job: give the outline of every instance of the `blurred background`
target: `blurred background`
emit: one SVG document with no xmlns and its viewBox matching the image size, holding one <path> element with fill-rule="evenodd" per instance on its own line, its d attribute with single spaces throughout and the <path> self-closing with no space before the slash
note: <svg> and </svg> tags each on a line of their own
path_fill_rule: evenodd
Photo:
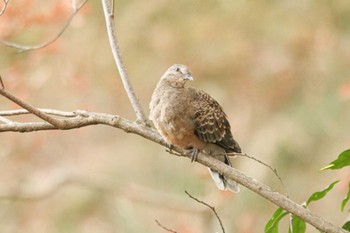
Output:
<svg viewBox="0 0 350 233">
<path fill-rule="evenodd" d="M 350 3 L 346 0 L 322 1 L 258 1 L 227 0 L 211 1 L 124 0 L 116 1 L 115 14 L 119 43 L 128 74 L 141 103 L 148 115 L 148 104 L 153 90 L 160 77 L 171 64 L 180 63 L 189 65 L 195 80 L 191 85 L 206 91 L 221 103 L 229 118 L 234 136 L 245 152 L 275 167 L 286 185 L 287 191 L 270 170 L 247 158 L 233 158 L 234 166 L 246 174 L 265 183 L 281 193 L 288 193 L 295 202 L 302 203 L 314 192 L 322 189 L 337 178 L 342 180 L 326 198 L 319 202 L 311 204 L 310 209 L 337 225 L 342 225 L 349 216 L 347 212 L 340 213 L 340 204 L 347 191 L 350 170 L 318 172 L 320 168 L 332 161 L 344 150 L 349 148 L 350 90 L 349 68 L 350 64 Z M 204 166 L 166 153 L 165 148 L 132 134 L 127 134 L 117 129 L 104 126 L 91 126 L 74 130 L 0 134 L 0 232 L 129 232 L 165 232 L 154 220 L 180 233 L 205 232 L 221 232 L 215 216 L 204 206 L 188 198 L 184 191 L 216 207 L 227 232 L 246 233 L 258 233 L 263 231 L 265 225 L 277 207 L 245 188 L 238 194 L 218 191 Z M 75 17 L 68 28 L 56 42 L 42 49 L 20 53 L 15 49 L 0 45 L 0 73 L 8 91 L 37 107 L 71 111 L 78 109 L 116 114 L 131 120 L 136 119 L 118 75 L 108 42 L 101 2 L 89 1 Z M 59 32 L 71 14 L 71 1 L 11 0 L 0 20 L 0 39 L 28 45 L 36 45 L 50 40 Z M 17 105 L 0 96 L 0 110 L 18 109 Z M 38 121 L 35 117 L 23 116 L 10 119 L 20 121 Z M 314 228 L 308 226 L 307 232 L 317 232 Z M 281 231 L 287 232 L 285 223 Z"/>
</svg>

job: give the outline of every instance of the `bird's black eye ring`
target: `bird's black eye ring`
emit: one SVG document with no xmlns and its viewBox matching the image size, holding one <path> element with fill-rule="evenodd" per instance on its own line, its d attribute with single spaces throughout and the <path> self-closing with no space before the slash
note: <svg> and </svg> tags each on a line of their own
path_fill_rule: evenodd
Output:
<svg viewBox="0 0 350 233">
<path fill-rule="evenodd" d="M 180 72 L 180 68 L 178 68 L 180 67 L 176 68 L 176 72 Z"/>
</svg>

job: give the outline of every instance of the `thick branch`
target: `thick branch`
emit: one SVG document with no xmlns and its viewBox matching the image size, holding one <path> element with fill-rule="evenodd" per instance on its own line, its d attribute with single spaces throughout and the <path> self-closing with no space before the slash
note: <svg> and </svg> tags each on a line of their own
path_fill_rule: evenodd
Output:
<svg viewBox="0 0 350 233">
<path fill-rule="evenodd" d="M 203 153 L 199 153 L 198 158 L 198 162 L 208 167 L 218 171 L 227 177 L 230 178 L 280 207 L 293 214 L 301 218 L 321 231 L 329 233 L 345 233 L 348 232 L 332 224 L 309 210 L 287 198 L 286 196 L 274 191 L 269 187 L 258 181 L 245 175 L 239 171 Z M 144 125 L 123 118 L 118 116 L 103 113 L 85 112 L 84 110 L 84 114 L 78 114 L 78 116 L 66 119 L 67 124 L 71 128 L 77 128 L 89 125 L 100 124 L 107 125 L 121 129 L 128 133 L 134 133 L 156 143 L 166 146 L 166 142 L 162 138 L 155 130 Z M 27 132 L 40 130 L 57 129 L 56 127 L 46 122 L 26 123 L 21 123 L 15 122 L 11 124 L 0 124 L 0 132 L 10 131 L 21 132 Z M 186 153 L 178 148 L 171 148 L 174 150 L 182 154 Z M 70 115 L 75 113 L 57 111 L 62 113 L 62 115 Z M 185 156 L 190 158 L 190 154 Z M 5 112 L 0 112 L 4 114 Z"/>
<path fill-rule="evenodd" d="M 64 120 L 65 124 L 64 130 L 79 128 L 86 126 L 99 124 L 112 126 L 123 130 L 128 133 L 131 132 L 147 138 L 151 136 L 152 141 L 157 141 L 158 144 L 166 145 L 164 141 L 161 139 L 156 131 L 144 125 L 128 120 L 117 115 L 102 113 L 90 112 L 82 110 L 77 110 L 73 112 L 67 112 L 56 110 L 55 109 L 47 112 L 54 112 L 56 115 L 64 117 L 65 115 L 70 117 Z M 47 130 L 56 130 L 61 129 L 47 122 L 13 122 L 6 124 L 0 124 L 0 132 L 29 132 Z M 13 114 L 16 110 L 11 110 L 9 111 L 1 111 L 0 116 L 5 116 L 11 114 Z M 29 113 L 25 110 L 18 110 L 16 111 L 23 113 Z"/>
<path fill-rule="evenodd" d="M 143 124 L 148 125 L 148 121 L 144 112 L 136 96 L 132 86 L 130 82 L 126 71 L 123 64 L 121 55 L 117 40 L 115 27 L 114 20 L 114 9 L 111 7 L 110 0 L 102 0 L 103 7 L 106 23 L 109 40 L 114 59 L 116 63 L 122 82 L 127 93 L 128 97 L 135 112 L 137 117 L 137 121 Z"/>
<path fill-rule="evenodd" d="M 209 156 L 205 155 L 201 153 L 198 158 L 198 162 L 213 169 L 218 171 L 227 177 L 232 179 L 261 196 L 289 212 L 303 219 L 307 222 L 323 232 L 332 233 L 346 233 L 347 231 L 339 227 L 332 224 L 316 214 L 305 208 L 301 205 L 294 202 L 285 196 L 279 193 L 272 190 L 266 185 L 252 178 L 245 175 L 239 171 Z"/>
</svg>

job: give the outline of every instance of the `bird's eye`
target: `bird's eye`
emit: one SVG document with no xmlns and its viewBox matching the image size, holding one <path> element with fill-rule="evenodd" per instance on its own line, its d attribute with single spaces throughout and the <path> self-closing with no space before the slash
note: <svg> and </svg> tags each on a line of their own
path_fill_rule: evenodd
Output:
<svg viewBox="0 0 350 233">
<path fill-rule="evenodd" d="M 180 67 L 176 68 L 176 72 L 180 72 L 180 68 L 178 68 Z"/>
</svg>

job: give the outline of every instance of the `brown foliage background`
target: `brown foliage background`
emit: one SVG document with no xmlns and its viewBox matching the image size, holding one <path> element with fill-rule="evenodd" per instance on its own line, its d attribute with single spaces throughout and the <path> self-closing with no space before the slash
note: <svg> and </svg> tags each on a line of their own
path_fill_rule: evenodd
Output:
<svg viewBox="0 0 350 233">
<path fill-rule="evenodd" d="M 350 6 L 346 0 L 293 2 L 289 1 L 169 1 L 161 0 L 139 1 L 116 1 L 116 18 L 118 37 L 126 67 L 139 99 L 147 111 L 151 94 L 159 78 L 168 67 L 175 63 L 183 63 L 191 67 L 195 80 L 191 85 L 205 90 L 221 103 L 229 117 L 234 135 L 245 152 L 277 168 L 287 187 L 291 198 L 301 203 L 313 192 L 321 189 L 337 178 L 344 181 L 324 200 L 310 208 L 340 226 L 347 216 L 339 213 L 340 202 L 346 191 L 349 171 L 319 173 L 319 169 L 334 159 L 343 150 L 349 147 L 350 91 L 349 71 L 350 63 Z M 245 188 L 237 195 L 218 191 L 204 167 L 166 153 L 163 148 L 138 137 L 107 127 L 98 126 L 69 131 L 50 131 L 25 134 L 2 133 L 0 139 L 0 232 L 163 232 L 154 219 L 173 229 L 183 233 L 198 232 L 212 232 L 219 230 L 216 220 L 210 211 L 200 206 L 184 194 L 185 190 L 216 207 L 228 232 L 250 233 L 263 231 L 263 226 L 276 208 Z M 67 110 L 83 109 L 117 114 L 130 119 L 135 117 L 118 76 L 109 46 L 100 1 L 90 1 L 79 13 L 59 40 L 44 49 L 22 53 L 4 46 L 0 46 L 0 72 L 8 90 L 37 107 Z M 71 13 L 71 1 L 57 1 L 19 0 L 10 2 L 5 12 L 0 18 L 0 38 L 26 44 L 36 44 L 49 40 L 58 32 Z M 233 161 L 237 168 L 279 190 L 285 192 L 274 176 L 269 170 L 250 160 L 238 158 Z M 48 189 L 65 177 L 75 177 L 74 181 L 62 186 L 44 198 L 25 200 L 4 197 L 9 193 L 22 193 L 35 195 Z M 0 97 L 1 110 L 15 109 L 17 106 Z M 17 120 L 32 120 L 36 118 L 25 116 Z"/>
</svg>

